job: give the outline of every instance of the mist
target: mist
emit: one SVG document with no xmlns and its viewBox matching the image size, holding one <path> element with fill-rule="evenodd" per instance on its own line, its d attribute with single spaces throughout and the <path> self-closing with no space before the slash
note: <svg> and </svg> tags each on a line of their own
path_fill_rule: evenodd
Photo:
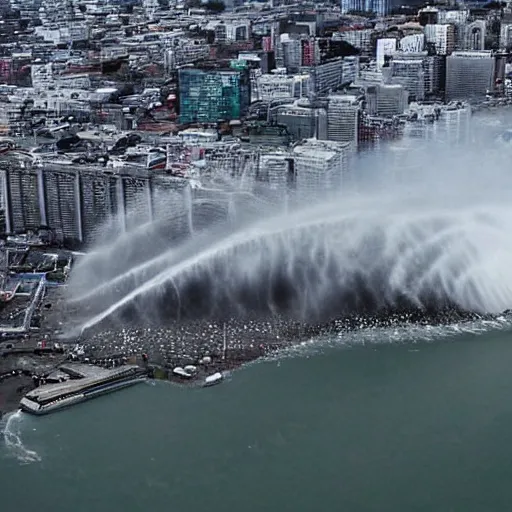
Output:
<svg viewBox="0 0 512 512">
<path fill-rule="evenodd" d="M 161 323 L 183 319 L 209 319 L 282 316 L 305 322 L 323 322 L 353 314 L 371 314 L 416 309 L 434 311 L 448 308 L 481 313 L 497 313 L 512 307 L 512 203 L 511 147 L 499 135 L 512 124 L 512 115 L 507 113 L 491 122 L 484 115 L 473 116 L 468 142 L 461 144 L 410 139 L 384 145 L 377 151 L 358 155 L 340 190 L 285 208 L 283 200 L 260 188 L 258 195 L 231 185 L 230 190 L 189 198 L 190 212 L 173 203 L 166 206 L 167 197 L 161 197 L 163 214 L 146 223 L 135 221 L 139 217 L 134 210 L 129 231 L 121 232 L 116 218 L 103 226 L 93 249 L 75 267 L 68 286 L 69 300 L 78 305 L 83 317 L 82 330 L 112 321 L 132 324 Z M 196 228 L 190 233 L 190 221 Z"/>
</svg>

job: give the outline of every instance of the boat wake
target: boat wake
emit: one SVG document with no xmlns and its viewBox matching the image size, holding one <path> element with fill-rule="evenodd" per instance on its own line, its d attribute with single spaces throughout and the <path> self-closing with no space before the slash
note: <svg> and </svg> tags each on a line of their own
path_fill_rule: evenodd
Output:
<svg viewBox="0 0 512 512">
<path fill-rule="evenodd" d="M 24 416 L 20 409 L 18 411 L 7 414 L 0 422 L 0 432 L 3 438 L 3 442 L 6 449 L 6 455 L 14 458 L 23 464 L 28 464 L 41 461 L 42 460 L 40 456 L 37 452 L 26 447 L 22 440 L 22 427 Z"/>
</svg>

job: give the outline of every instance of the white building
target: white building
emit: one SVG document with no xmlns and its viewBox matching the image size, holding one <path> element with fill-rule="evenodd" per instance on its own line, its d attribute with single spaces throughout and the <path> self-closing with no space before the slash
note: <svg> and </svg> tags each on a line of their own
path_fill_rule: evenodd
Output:
<svg viewBox="0 0 512 512">
<path fill-rule="evenodd" d="M 265 74 L 256 78 L 258 95 L 258 99 L 262 101 L 270 101 L 274 99 L 287 98 L 299 98 L 308 96 L 310 85 L 310 74 L 292 75 L 287 75 Z"/>
<path fill-rule="evenodd" d="M 495 59 L 491 51 L 463 51 L 452 53 L 446 60 L 446 101 L 471 99 L 475 101 L 479 101 L 483 100 L 488 92 L 493 90 L 494 85 Z"/>
<path fill-rule="evenodd" d="M 353 95 L 329 95 L 328 118 L 328 139 L 332 141 L 345 142 L 350 143 L 352 149 L 356 150 L 358 146 L 358 125 L 361 108 L 361 104 L 357 97 Z"/>
<path fill-rule="evenodd" d="M 420 52 L 424 50 L 425 38 L 425 34 L 414 34 L 403 37 L 400 41 L 399 44 L 401 52 Z"/>
<path fill-rule="evenodd" d="M 397 43 L 396 39 L 392 38 L 383 38 L 377 40 L 376 58 L 377 64 L 377 68 L 381 69 L 385 61 L 385 56 L 391 56 L 397 49 Z"/>
<path fill-rule="evenodd" d="M 350 156 L 350 143 L 343 143 L 328 141 L 321 141 L 314 139 L 309 139 L 294 147 L 292 152 L 295 164 L 295 173 L 296 197 L 299 203 L 324 198 L 329 195 L 340 191 L 342 187 L 343 174 L 348 171 L 348 164 Z"/>
</svg>

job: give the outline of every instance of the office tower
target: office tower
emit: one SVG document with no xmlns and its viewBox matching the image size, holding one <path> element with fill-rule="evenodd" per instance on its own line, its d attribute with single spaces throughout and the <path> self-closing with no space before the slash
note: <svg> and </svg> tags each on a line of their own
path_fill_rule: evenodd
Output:
<svg viewBox="0 0 512 512">
<path fill-rule="evenodd" d="M 117 212 L 118 206 L 118 197 L 116 188 L 117 178 L 109 174 L 100 173 L 96 170 L 92 169 L 84 168 L 80 173 L 81 202 L 82 222 L 82 231 L 85 242 L 92 242 L 95 238 L 98 229 L 110 218 Z"/>
<path fill-rule="evenodd" d="M 350 56 L 348 57 L 344 57 L 342 63 L 342 86 L 349 85 L 357 80 L 359 73 L 359 56 Z"/>
<path fill-rule="evenodd" d="M 305 39 L 301 41 L 301 66 L 305 66 L 307 67 L 315 65 L 316 61 L 316 45 L 314 39 Z"/>
<path fill-rule="evenodd" d="M 42 211 L 40 207 L 40 200 L 43 189 L 42 182 L 42 171 L 29 168 L 21 168 L 17 166 L 6 168 L 5 181 L 6 225 L 7 231 L 11 233 L 33 230 L 46 223 L 42 215 Z"/>
<path fill-rule="evenodd" d="M 422 101 L 425 97 L 425 80 L 424 61 L 427 57 L 427 53 L 402 53 L 395 53 L 392 58 L 389 65 L 390 71 L 390 79 L 392 84 L 400 84 L 409 92 L 409 101 Z"/>
<path fill-rule="evenodd" d="M 470 130 L 471 108 L 469 104 L 465 103 L 448 104 L 442 107 L 437 123 L 437 128 L 436 135 L 437 139 L 441 141 L 449 148 L 457 144 L 464 144 L 469 142 Z"/>
<path fill-rule="evenodd" d="M 437 96 L 444 90 L 445 74 L 445 58 L 438 55 L 428 55 L 423 61 L 423 65 L 425 81 L 425 96 Z"/>
<path fill-rule="evenodd" d="M 317 199 L 321 199 L 331 194 L 339 192 L 342 187 L 344 173 L 348 171 L 348 162 L 350 151 L 350 144 L 328 141 L 319 141 L 315 139 L 309 139 L 293 148 L 295 179 L 295 197 L 301 203 Z"/>
<path fill-rule="evenodd" d="M 427 24 L 424 29 L 426 42 L 434 44 L 436 53 L 439 55 L 449 55 L 455 50 L 455 30 L 453 25 L 449 24 Z"/>
<path fill-rule="evenodd" d="M 294 139 L 299 140 L 307 138 L 327 139 L 327 115 L 325 109 L 321 108 L 314 108 L 306 102 L 301 102 L 297 104 L 282 106 L 277 111 L 277 123 L 286 127 L 289 133 Z"/>
<path fill-rule="evenodd" d="M 357 97 L 352 95 L 330 95 L 328 109 L 328 140 L 350 143 L 352 149 L 356 150 L 358 146 L 358 133 L 359 117 L 361 109 L 361 104 Z"/>
<path fill-rule="evenodd" d="M 487 93 L 493 89 L 494 76 L 495 70 L 495 60 L 491 51 L 453 52 L 447 59 L 446 76 L 446 101 L 470 99 L 475 100 L 484 99 Z"/>
<path fill-rule="evenodd" d="M 337 90 L 343 83 L 343 58 L 339 57 L 325 62 L 314 67 L 310 70 L 312 81 L 312 88 L 311 92 L 316 96 L 324 94 L 328 92 Z"/>
<path fill-rule="evenodd" d="M 290 188 L 293 182 L 294 167 L 293 160 L 288 153 L 282 152 L 274 152 L 262 154 L 259 161 L 257 178 L 259 183 L 262 183 L 261 192 L 272 204 L 281 206 L 284 211 L 288 210 L 289 202 Z"/>
<path fill-rule="evenodd" d="M 290 38 L 289 34 L 281 34 L 280 39 L 276 46 L 276 59 L 278 67 L 285 67 L 288 73 L 297 73 L 302 64 L 302 44 L 300 39 L 294 38 Z"/>
<path fill-rule="evenodd" d="M 83 240 L 81 216 L 81 208 L 79 178 L 79 171 L 64 169 L 60 170 L 52 169 L 45 169 L 42 175 L 42 180 L 44 192 L 44 205 L 46 212 L 46 220 L 45 224 L 51 227 L 58 241 L 67 244 L 73 244 L 74 242 Z M 39 206 L 43 207 L 43 203 Z"/>
<path fill-rule="evenodd" d="M 182 69 L 179 72 L 180 123 L 210 123 L 225 120 L 240 119 L 247 111 L 251 97 L 249 69 L 229 70 L 216 70 Z"/>
<path fill-rule="evenodd" d="M 369 115 L 375 115 L 385 117 L 391 117 L 397 115 L 403 114 L 408 104 L 408 93 L 402 85 L 385 84 L 369 85 L 366 90 L 366 109 Z"/>
<path fill-rule="evenodd" d="M 380 16 L 385 16 L 390 13 L 391 7 L 391 0 L 366 0 L 366 6 L 365 10 L 369 12 L 373 12 Z"/>
<path fill-rule="evenodd" d="M 340 5 L 342 14 L 345 14 L 353 12 L 363 12 L 365 9 L 365 0 L 342 0 Z"/>
</svg>

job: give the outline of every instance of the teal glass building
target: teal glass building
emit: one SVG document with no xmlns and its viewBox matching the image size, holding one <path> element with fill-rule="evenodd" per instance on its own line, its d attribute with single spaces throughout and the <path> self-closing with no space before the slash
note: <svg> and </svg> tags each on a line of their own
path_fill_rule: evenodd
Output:
<svg viewBox="0 0 512 512">
<path fill-rule="evenodd" d="M 180 123 L 184 124 L 191 123 L 210 123 L 238 119 L 245 115 L 250 104 L 251 92 L 249 69 L 203 70 L 187 68 L 179 70 L 179 87 Z"/>
</svg>

